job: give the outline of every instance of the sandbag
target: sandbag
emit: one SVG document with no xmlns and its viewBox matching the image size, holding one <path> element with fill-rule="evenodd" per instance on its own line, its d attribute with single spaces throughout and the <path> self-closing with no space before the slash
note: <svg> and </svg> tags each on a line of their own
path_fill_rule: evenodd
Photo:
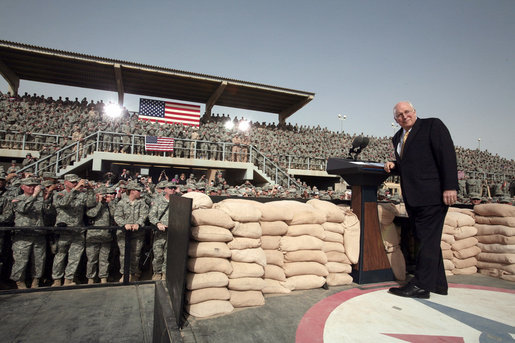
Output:
<svg viewBox="0 0 515 343">
<path fill-rule="evenodd" d="M 292 211 L 287 208 L 283 208 L 276 206 L 277 201 L 263 203 L 257 206 L 260 211 L 262 215 L 260 220 L 264 222 L 285 221 L 291 221 L 293 217 Z"/>
<path fill-rule="evenodd" d="M 476 239 L 478 239 L 478 242 L 486 244 L 498 244 L 511 245 L 515 244 L 515 236 L 510 237 L 498 234 L 494 234 L 492 235 L 480 235 L 476 236 Z"/>
<path fill-rule="evenodd" d="M 261 227 L 259 223 L 260 222 L 236 222 L 234 227 L 233 227 L 231 231 L 234 237 L 240 237 L 253 238 L 257 239 L 261 237 L 262 235 Z"/>
<path fill-rule="evenodd" d="M 261 291 L 240 291 L 230 290 L 230 302 L 233 306 L 235 308 L 261 306 L 265 304 L 265 300 Z"/>
<path fill-rule="evenodd" d="M 286 283 L 286 288 L 291 288 L 295 290 L 302 290 L 319 288 L 324 285 L 326 281 L 325 277 L 313 275 L 300 275 L 296 276 L 288 277 Z"/>
<path fill-rule="evenodd" d="M 400 249 L 397 249 L 392 252 L 387 254 L 387 257 L 390 263 L 392 270 L 393 273 L 396 280 L 403 281 L 406 279 L 406 265 L 404 257 Z"/>
<path fill-rule="evenodd" d="M 455 239 L 454 235 L 453 235 L 442 233 L 442 237 L 441 240 L 451 245 L 457 240 Z"/>
<path fill-rule="evenodd" d="M 340 223 L 325 222 L 321 224 L 324 229 L 324 230 L 333 232 L 344 235 L 343 234 L 345 229 L 345 226 L 341 223 Z"/>
<path fill-rule="evenodd" d="M 451 271 L 456 268 L 455 267 L 454 263 L 451 260 L 445 259 L 443 261 L 444 265 L 444 269 L 447 270 L 451 270 Z"/>
<path fill-rule="evenodd" d="M 515 227 L 511 227 L 502 225 L 494 225 L 476 224 L 475 226 L 478 230 L 477 236 L 478 235 L 489 235 L 498 234 L 511 237 L 511 236 L 515 236 Z"/>
<path fill-rule="evenodd" d="M 470 266 L 472 267 L 462 268 L 456 268 L 452 270 L 452 273 L 455 275 L 471 275 L 477 273 L 477 268 L 474 266 Z"/>
<path fill-rule="evenodd" d="M 399 214 L 397 209 L 393 203 L 387 202 L 389 203 L 378 203 L 378 212 L 380 226 L 381 225 L 387 226 L 392 224 L 396 216 Z"/>
<path fill-rule="evenodd" d="M 206 242 L 228 242 L 233 240 L 233 236 L 230 230 L 225 228 L 216 226 L 208 225 L 204 225 L 200 226 L 196 226 L 191 228 L 191 237 L 197 241 Z"/>
<path fill-rule="evenodd" d="M 264 280 L 261 278 L 238 278 L 236 279 L 229 279 L 228 288 L 230 289 L 228 290 L 247 291 L 253 290 L 257 291 L 261 291 L 261 290 L 264 286 Z"/>
<path fill-rule="evenodd" d="M 218 287 L 224 287 L 228 285 L 229 280 L 228 276 L 224 273 L 220 272 L 208 272 L 206 273 L 199 273 L 201 274 L 193 273 L 187 273 L 186 280 L 186 288 L 189 290 L 193 290 L 205 288 Z"/>
<path fill-rule="evenodd" d="M 281 236 L 262 236 L 261 239 L 261 247 L 265 250 L 275 250 L 279 249 L 280 244 Z"/>
<path fill-rule="evenodd" d="M 280 250 L 285 251 L 283 252 L 302 250 L 321 250 L 323 246 L 323 241 L 318 238 L 306 235 L 294 237 L 285 236 L 281 237 L 280 246 Z"/>
<path fill-rule="evenodd" d="M 344 253 L 333 251 L 329 251 L 331 252 L 326 252 L 325 254 L 328 262 L 339 262 L 349 264 L 353 264 L 348 257 L 346 253 Z"/>
<path fill-rule="evenodd" d="M 299 275 L 310 275 L 327 276 L 328 272 L 327 267 L 323 264 L 315 262 L 285 262 L 283 267 L 286 277 L 289 277 Z"/>
<path fill-rule="evenodd" d="M 508 253 L 515 254 L 515 245 L 492 244 L 487 244 L 479 243 L 477 245 L 481 250 L 482 252 L 501 253 Z"/>
<path fill-rule="evenodd" d="M 285 235 L 288 230 L 288 224 L 287 224 L 283 221 L 273 221 L 269 222 L 261 221 L 260 222 L 262 233 L 262 235 L 279 236 Z"/>
<path fill-rule="evenodd" d="M 356 216 L 352 217 L 353 216 L 346 216 L 346 221 L 354 223 L 352 225 L 348 225 L 345 230 L 343 239 L 344 243 L 345 251 L 348 257 L 352 264 L 358 263 L 359 254 L 360 234 L 360 225 L 358 220 Z M 356 221 L 353 220 L 356 219 Z"/>
<path fill-rule="evenodd" d="M 323 227 L 319 224 L 300 224 L 298 225 L 292 225 L 288 226 L 288 229 L 286 235 L 295 237 L 297 236 L 308 235 L 319 238 L 319 239 L 324 240 L 325 238 L 325 231 Z"/>
<path fill-rule="evenodd" d="M 199 257 L 197 258 L 192 258 L 188 259 L 187 265 L 187 269 L 192 272 L 196 273 L 219 272 L 224 273 L 228 275 L 233 272 L 233 268 L 229 260 L 225 258 L 203 257 Z"/>
<path fill-rule="evenodd" d="M 507 204 L 496 204 L 492 203 L 490 204 L 480 204 L 474 206 L 474 212 L 479 215 L 489 217 L 515 217 L 515 207 L 511 205 Z"/>
<path fill-rule="evenodd" d="M 471 247 L 456 251 L 453 250 L 453 254 L 455 257 L 460 259 L 464 259 L 476 256 L 481 252 L 480 248 L 476 246 L 473 246 Z"/>
<path fill-rule="evenodd" d="M 226 243 L 220 242 L 199 242 L 191 241 L 188 248 L 188 256 L 193 257 L 214 257 L 227 258 L 231 257 L 231 251 L 228 247 Z"/>
<path fill-rule="evenodd" d="M 399 245 L 400 243 L 400 228 L 398 228 L 395 224 L 391 223 L 387 225 L 381 225 L 381 234 L 382 240 L 387 242 L 393 245 Z"/>
<path fill-rule="evenodd" d="M 282 252 L 277 250 L 265 250 L 264 248 L 264 252 L 266 257 L 266 263 L 267 265 L 271 264 L 279 266 L 283 266 L 284 262 L 284 256 Z"/>
<path fill-rule="evenodd" d="M 353 280 L 352 276 L 346 273 L 331 273 L 327 276 L 326 281 L 328 286 L 338 286 L 351 284 Z"/>
<path fill-rule="evenodd" d="M 460 268 L 458 269 L 466 268 L 474 266 L 477 266 L 477 260 L 475 257 L 471 257 L 466 259 L 461 259 L 453 258 L 452 261 L 455 266 L 455 268 Z"/>
<path fill-rule="evenodd" d="M 344 253 L 345 251 L 344 245 L 342 243 L 330 242 L 324 242 L 323 245 L 322 250 L 323 252 L 336 251 Z"/>
<path fill-rule="evenodd" d="M 491 253 L 481 252 L 477 257 L 478 260 L 482 261 L 498 263 L 509 264 L 514 264 L 515 262 L 515 254 L 501 253 Z"/>
<path fill-rule="evenodd" d="M 264 278 L 267 279 L 272 279 L 280 281 L 286 281 L 286 276 L 284 271 L 283 268 L 275 265 L 269 264 L 267 264 L 264 269 L 265 270 L 264 274 Z"/>
<path fill-rule="evenodd" d="M 342 244 L 343 244 L 343 234 L 341 234 L 334 232 L 329 231 L 325 231 L 325 236 L 324 241 L 329 242 L 336 242 Z"/>
<path fill-rule="evenodd" d="M 282 282 L 277 280 L 269 279 L 264 279 L 265 285 L 262 290 L 263 295 L 264 294 L 287 294 L 291 293 L 292 289 L 286 287 L 286 282 Z"/>
<path fill-rule="evenodd" d="M 261 218 L 261 211 L 257 209 L 254 205 L 246 200 L 234 201 L 235 200 L 228 201 L 224 200 L 220 202 L 213 205 L 213 209 L 214 208 L 218 209 L 226 213 L 230 216 L 233 221 L 242 222 L 258 222 Z"/>
<path fill-rule="evenodd" d="M 207 195 L 203 193 L 197 192 L 190 192 L 182 195 L 182 197 L 188 198 L 192 199 L 192 210 L 201 209 L 208 209 L 212 208 L 213 204 L 211 198 Z"/>
<path fill-rule="evenodd" d="M 453 250 L 448 249 L 444 250 L 442 248 L 442 255 L 444 259 L 447 259 L 452 260 L 453 257 L 454 259 L 454 255 L 452 251 Z"/>
<path fill-rule="evenodd" d="M 475 224 L 475 220 L 471 216 L 457 212 L 448 211 L 445 218 L 444 224 L 447 225 L 454 227 L 468 226 L 472 226 Z"/>
<path fill-rule="evenodd" d="M 254 262 L 259 264 L 264 267 L 266 264 L 266 256 L 262 248 L 252 248 L 254 249 L 231 250 L 232 253 L 231 258 L 232 261 L 243 262 Z"/>
<path fill-rule="evenodd" d="M 209 288 L 198 289 L 191 291 L 187 291 L 185 298 L 187 304 L 194 304 L 210 300 L 230 300 L 230 295 L 229 290 L 225 287 L 213 287 Z"/>
<path fill-rule="evenodd" d="M 352 266 L 348 264 L 337 262 L 328 262 L 326 265 L 326 267 L 329 273 L 351 273 L 352 269 Z"/>
<path fill-rule="evenodd" d="M 300 250 L 296 251 L 292 251 L 284 253 L 284 262 L 306 262 L 310 261 L 313 262 L 317 262 L 321 264 L 326 264 L 328 261 L 326 253 L 325 253 L 320 250 Z"/>
<path fill-rule="evenodd" d="M 231 241 L 227 243 L 227 245 L 231 250 L 237 250 L 262 247 L 261 246 L 261 240 L 258 238 L 236 237 Z"/>
<path fill-rule="evenodd" d="M 440 246 L 443 252 L 443 250 L 450 250 L 451 248 L 451 244 L 448 243 L 444 241 L 441 241 Z"/>
<path fill-rule="evenodd" d="M 321 224 L 325 222 L 326 218 L 325 214 L 315 210 L 312 206 L 297 201 L 289 200 L 283 200 L 272 202 L 279 207 L 282 207 L 290 210 L 292 214 L 292 220 L 286 220 L 288 225 L 307 224 Z"/>
<path fill-rule="evenodd" d="M 476 223 L 481 224 L 498 225 L 502 225 L 511 227 L 515 227 L 515 217 L 487 217 L 476 215 L 475 217 Z"/>
<path fill-rule="evenodd" d="M 456 251 L 461 250 L 477 245 L 478 241 L 475 237 L 468 237 L 468 238 L 457 240 L 451 245 L 452 249 L 452 250 Z"/>
<path fill-rule="evenodd" d="M 265 272 L 264 267 L 256 263 L 251 263 L 231 261 L 230 263 L 232 267 L 233 271 L 229 275 L 230 279 L 250 277 L 255 277 L 259 278 L 263 276 Z"/>
<path fill-rule="evenodd" d="M 234 310 L 234 308 L 231 303 L 227 300 L 211 300 L 203 302 L 194 304 L 186 305 L 186 312 L 195 317 L 199 318 L 203 318 L 221 314 L 225 314 L 230 313 Z"/>
<path fill-rule="evenodd" d="M 326 217 L 326 221 L 331 222 L 341 223 L 344 219 L 344 214 L 340 211 L 336 205 L 330 202 L 322 200 L 316 199 L 312 199 L 308 201 L 307 200 L 307 204 L 311 206 L 317 210 L 322 212 Z"/>
<path fill-rule="evenodd" d="M 192 226 L 210 225 L 214 226 L 223 227 L 228 229 L 232 229 L 235 224 L 229 215 L 222 211 L 217 209 L 212 208 L 210 209 L 201 209 L 193 210 L 191 219 L 192 223 Z"/>
<path fill-rule="evenodd" d="M 455 237 L 455 239 L 460 240 L 466 238 L 472 237 L 476 235 L 478 231 L 476 227 L 472 226 L 463 226 L 455 228 L 453 233 Z"/>
</svg>

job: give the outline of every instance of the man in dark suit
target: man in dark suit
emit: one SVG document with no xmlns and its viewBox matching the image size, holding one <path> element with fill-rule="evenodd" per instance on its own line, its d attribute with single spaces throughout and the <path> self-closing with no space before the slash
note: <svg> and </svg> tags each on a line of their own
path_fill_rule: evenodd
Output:
<svg viewBox="0 0 515 343">
<path fill-rule="evenodd" d="M 400 176 L 402 193 L 411 225 L 420 244 L 417 255 L 416 268 L 413 279 L 403 287 L 390 288 L 389 292 L 398 296 L 421 298 L 429 298 L 430 292 L 446 295 L 448 289 L 440 244 L 444 221 L 449 205 L 456 204 L 458 185 L 456 155 L 453 142 L 448 130 L 441 120 L 434 118 L 417 118 L 416 110 L 410 102 L 400 102 L 394 108 L 394 118 L 401 128 L 392 139 L 395 151 L 396 162 L 386 162 L 384 168 L 386 172 L 396 171 Z"/>
</svg>

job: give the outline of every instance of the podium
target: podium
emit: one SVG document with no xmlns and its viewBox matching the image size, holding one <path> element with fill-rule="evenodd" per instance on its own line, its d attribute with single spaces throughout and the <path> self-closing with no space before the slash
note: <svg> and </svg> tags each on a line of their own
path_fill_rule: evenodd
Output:
<svg viewBox="0 0 515 343">
<path fill-rule="evenodd" d="M 356 283 L 361 284 L 374 283 L 395 280 L 390 264 L 387 258 L 385 249 L 381 235 L 377 207 L 377 189 L 379 185 L 387 179 L 389 175 L 384 171 L 383 166 L 373 162 L 356 161 L 347 159 L 331 158 L 327 160 L 327 167 L 326 169 L 329 174 L 339 174 L 352 188 L 351 208 L 360 221 L 360 251 L 358 263 L 354 265 L 351 275 Z"/>
</svg>

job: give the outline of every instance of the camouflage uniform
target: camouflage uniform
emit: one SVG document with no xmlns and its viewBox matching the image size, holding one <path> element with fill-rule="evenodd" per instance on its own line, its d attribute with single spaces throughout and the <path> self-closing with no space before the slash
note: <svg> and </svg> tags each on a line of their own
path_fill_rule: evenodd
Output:
<svg viewBox="0 0 515 343">
<path fill-rule="evenodd" d="M 135 199 L 131 202 L 129 197 L 124 197 L 117 203 L 114 218 L 116 225 L 123 227 L 117 231 L 117 241 L 120 252 L 120 272 L 123 276 L 124 269 L 125 247 L 125 239 L 126 231 L 124 227 L 127 224 L 139 224 L 139 230 L 131 232 L 131 245 L 130 268 L 130 274 L 135 274 L 138 278 L 140 274 L 139 264 L 140 256 L 144 241 L 145 231 L 142 229 L 148 216 L 148 206 L 142 198 Z M 132 183 L 126 187 L 128 190 L 135 189 L 139 189 L 141 192 L 141 187 Z"/>
<path fill-rule="evenodd" d="M 14 262 L 10 278 L 17 283 L 24 281 L 26 268 L 32 252 L 33 256 L 31 269 L 33 278 L 39 280 L 43 273 L 46 255 L 46 233 L 44 230 L 20 231 L 15 231 L 12 246 Z M 36 196 L 23 194 L 18 196 L 13 199 L 14 222 L 16 227 L 36 227 L 43 226 L 44 202 L 42 192 Z M 30 178 L 22 180 L 22 185 L 38 185 L 37 180 Z M 36 281 L 34 286 L 38 286 Z"/>
<path fill-rule="evenodd" d="M 154 233 L 153 252 L 154 256 L 152 264 L 153 264 L 153 272 L 156 274 L 165 274 L 166 270 L 167 241 L 167 231 L 156 230 Z M 168 227 L 169 211 L 169 201 L 162 195 L 158 195 L 154 200 L 151 206 L 149 216 L 149 221 L 154 225 L 161 223 L 167 227 Z M 169 184 L 171 188 L 171 183 L 169 183 Z"/>
<path fill-rule="evenodd" d="M 9 195 L 7 189 L 3 188 L 4 189 L 0 189 L 0 226 L 8 226 L 12 223 L 13 217 L 13 206 L 11 200 L 12 199 Z M 5 231 L 0 231 L 0 273 L 2 272 L 3 262 L 3 248 Z M 2 181 L 5 182 L 5 176 L 0 174 L 0 180 L 4 180 Z"/>
<path fill-rule="evenodd" d="M 57 251 L 54 259 L 52 271 L 52 279 L 59 280 L 64 276 L 68 280 L 73 280 L 80 260 L 84 250 L 84 230 L 64 231 L 60 232 L 57 244 Z M 55 206 L 57 214 L 56 221 L 56 226 L 62 226 L 77 227 L 84 226 L 83 221 L 84 212 L 86 204 L 86 193 L 73 189 L 71 191 L 63 190 L 54 194 L 53 199 L 53 205 Z M 78 181 L 79 179 L 75 174 L 69 174 L 65 176 L 65 181 Z M 68 255 L 68 261 L 65 267 L 66 257 Z"/>
<path fill-rule="evenodd" d="M 112 234 L 111 230 L 101 229 L 88 229 L 86 233 L 86 252 L 87 258 L 86 277 L 89 279 L 94 279 L 97 274 L 97 264 L 98 266 L 98 277 L 107 281 L 109 262 L 109 256 L 112 239 Z M 112 216 L 116 206 L 114 202 L 110 202 L 100 201 L 93 207 L 87 210 L 86 215 L 91 218 L 91 226 L 111 226 Z M 101 187 L 96 192 L 105 196 L 106 191 L 105 187 Z"/>
</svg>

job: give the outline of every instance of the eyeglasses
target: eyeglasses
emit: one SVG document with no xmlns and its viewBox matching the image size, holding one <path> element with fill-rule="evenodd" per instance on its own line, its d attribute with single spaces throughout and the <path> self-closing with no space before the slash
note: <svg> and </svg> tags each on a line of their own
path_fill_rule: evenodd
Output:
<svg viewBox="0 0 515 343">
<path fill-rule="evenodd" d="M 410 114 L 410 113 L 414 111 L 412 110 L 406 110 L 403 112 L 399 112 L 395 114 L 396 119 L 397 118 L 403 115 L 406 116 Z"/>
</svg>

